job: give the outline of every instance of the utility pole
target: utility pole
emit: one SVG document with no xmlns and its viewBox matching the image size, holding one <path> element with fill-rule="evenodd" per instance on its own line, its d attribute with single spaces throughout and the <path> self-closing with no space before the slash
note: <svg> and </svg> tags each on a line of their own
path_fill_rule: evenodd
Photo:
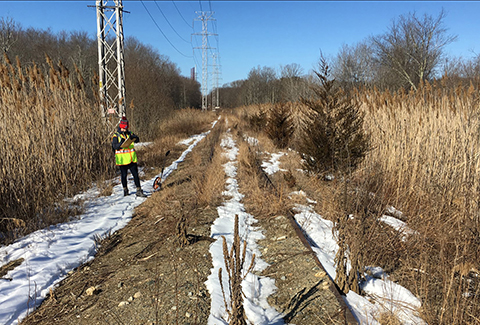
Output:
<svg viewBox="0 0 480 325">
<path fill-rule="evenodd" d="M 215 35 L 217 34 L 208 33 L 208 20 L 216 20 L 212 18 L 214 12 L 206 11 L 196 11 L 196 14 L 199 14 L 199 16 L 196 20 L 200 20 L 202 23 L 202 31 L 200 34 L 196 33 L 193 35 L 202 35 L 202 81 L 201 85 L 202 99 L 202 110 L 207 110 L 208 85 L 208 59 L 207 50 L 212 48 L 208 46 L 208 36 Z M 198 46 L 194 48 L 199 48 Z"/>
<path fill-rule="evenodd" d="M 101 113 L 103 117 L 114 116 L 121 117 L 126 115 L 125 104 L 125 81 L 123 20 L 122 16 L 123 10 L 122 0 L 96 0 L 97 24 L 98 55 L 99 73 L 99 86 Z"/>
</svg>

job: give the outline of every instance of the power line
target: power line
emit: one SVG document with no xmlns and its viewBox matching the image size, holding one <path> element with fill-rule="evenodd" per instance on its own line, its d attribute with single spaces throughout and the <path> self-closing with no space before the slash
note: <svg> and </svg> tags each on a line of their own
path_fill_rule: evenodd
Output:
<svg viewBox="0 0 480 325">
<path fill-rule="evenodd" d="M 213 36 L 215 37 L 216 43 L 216 47 L 213 48 L 214 49 L 216 50 L 216 54 L 212 51 L 212 49 L 211 47 L 210 50 L 211 54 L 213 55 L 217 55 L 218 58 L 219 47 L 218 49 L 219 42 L 218 39 L 217 27 L 216 24 L 216 20 L 214 20 L 212 21 L 213 33 L 214 31 Z M 213 13 L 211 0 L 208 1 L 209 6 L 211 13 L 212 11 Z M 208 40 L 207 41 L 207 42 L 211 43 Z M 209 43 L 209 48 L 210 46 L 210 44 Z"/>
<path fill-rule="evenodd" d="M 188 23 L 184 16 L 183 16 L 175 2 L 175 1 L 172 0 L 172 2 L 175 8 L 182 19 L 185 23 L 187 25 L 194 31 L 194 26 L 192 21 L 192 24 Z M 195 48 L 193 43 L 191 39 L 190 43 L 192 46 L 192 50 L 194 63 L 196 67 L 200 67 L 199 61 L 195 53 Z M 197 38 L 194 37 L 196 45 L 196 47 L 199 47 Z"/>
<path fill-rule="evenodd" d="M 173 0 L 172 1 L 172 2 L 174 5 L 177 11 L 183 20 L 187 25 L 193 29 L 193 26 L 189 24 L 181 13 Z"/>
<path fill-rule="evenodd" d="M 212 26 L 213 26 L 213 30 L 216 35 L 215 36 L 217 42 L 218 44 L 218 39 L 217 26 L 216 21 L 213 21 Z"/>
<path fill-rule="evenodd" d="M 195 46 L 196 44 L 195 48 L 192 42 L 192 48 L 194 59 L 194 60 L 196 67 L 201 67 L 201 66 L 198 61 L 199 61 L 195 53 L 196 53 L 195 49 L 198 48 L 200 48 L 197 37 L 194 36 L 199 34 L 192 33 L 193 38 L 195 41 Z M 192 31 L 195 32 L 194 24 L 192 20 Z"/>
<path fill-rule="evenodd" d="M 198 60 L 196 56 L 195 55 L 195 48 L 199 48 L 198 43 L 198 41 L 196 37 L 192 37 L 195 39 L 195 42 L 197 46 L 195 47 L 194 47 L 192 42 L 192 46 L 193 58 L 196 66 L 199 66 Z M 193 33 L 191 37 L 195 35 L 195 33 L 194 35 Z"/>
<path fill-rule="evenodd" d="M 145 5 L 143 1 L 144 0 L 141 0 L 141 2 L 148 14 L 158 29 L 167 41 L 178 53 L 185 57 L 190 58 L 193 56 L 188 56 L 184 54 L 176 48 L 173 44 L 168 38 L 159 26 L 151 14 L 148 9 Z"/>
<path fill-rule="evenodd" d="M 169 25 L 173 30 L 179 37 L 180 38 L 187 43 L 191 43 L 190 42 L 184 39 L 175 29 L 169 21 L 158 4 L 157 1 L 154 1 L 154 2 L 161 13 Z"/>
<path fill-rule="evenodd" d="M 196 45 L 195 47 L 192 41 L 192 48 L 193 52 L 194 60 L 197 66 L 199 66 L 197 57 L 195 55 L 195 48 L 199 48 L 198 39 L 194 36 L 198 34 L 192 33 L 192 36 L 195 41 L 195 45 Z M 192 26 L 192 30 L 194 31 L 193 24 Z"/>
</svg>

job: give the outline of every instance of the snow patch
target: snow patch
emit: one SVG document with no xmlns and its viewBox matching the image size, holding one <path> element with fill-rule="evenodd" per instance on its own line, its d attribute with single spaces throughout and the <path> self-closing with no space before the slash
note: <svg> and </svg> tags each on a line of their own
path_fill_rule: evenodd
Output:
<svg viewBox="0 0 480 325">
<path fill-rule="evenodd" d="M 228 306 L 230 300 L 229 287 L 223 253 L 223 235 L 229 248 L 233 242 L 234 224 L 235 214 L 239 219 L 239 234 L 241 241 L 247 243 L 244 269 L 248 267 L 253 256 L 255 254 L 255 263 L 253 271 L 260 272 L 269 265 L 261 259 L 261 253 L 258 248 L 257 241 L 264 238 L 261 230 L 254 226 L 257 221 L 253 216 L 245 212 L 245 208 L 241 202 L 243 196 L 239 191 L 238 184 L 236 179 L 237 171 L 237 161 L 238 149 L 231 135 L 227 133 L 226 137 L 222 139 L 221 146 L 224 150 L 224 155 L 230 160 L 223 165 L 227 178 L 226 190 L 222 193 L 230 198 L 217 208 L 219 217 L 215 220 L 211 228 L 211 237 L 217 240 L 209 246 L 213 264 L 210 276 L 206 282 L 206 286 L 210 293 L 211 299 L 211 312 L 207 324 L 228 324 L 228 316 L 225 308 L 225 304 L 221 289 L 220 281 L 222 281 Z M 242 290 L 244 294 L 244 305 L 245 313 L 249 323 L 254 324 L 283 324 L 282 315 L 267 303 L 267 299 L 276 289 L 273 279 L 248 273 L 242 283 Z M 222 267 L 222 278 L 218 279 L 218 271 Z"/>
</svg>

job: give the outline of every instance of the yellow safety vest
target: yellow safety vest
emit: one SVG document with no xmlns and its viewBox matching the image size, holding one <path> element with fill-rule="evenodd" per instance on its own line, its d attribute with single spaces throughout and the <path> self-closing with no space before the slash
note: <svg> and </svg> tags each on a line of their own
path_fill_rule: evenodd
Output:
<svg viewBox="0 0 480 325">
<path fill-rule="evenodd" d="M 123 148 L 115 151 L 115 157 L 116 165 L 127 165 L 131 163 L 137 163 L 137 155 L 134 148 L 134 143 L 132 142 L 128 148 Z M 117 136 L 118 140 L 119 144 L 122 138 L 126 140 L 126 137 L 122 134 L 117 133 L 113 136 Z"/>
</svg>

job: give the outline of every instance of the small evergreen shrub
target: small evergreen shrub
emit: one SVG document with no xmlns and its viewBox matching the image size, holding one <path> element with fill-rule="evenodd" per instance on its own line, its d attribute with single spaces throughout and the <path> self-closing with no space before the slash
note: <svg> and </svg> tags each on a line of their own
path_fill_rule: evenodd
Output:
<svg viewBox="0 0 480 325">
<path fill-rule="evenodd" d="M 294 131 L 294 123 L 293 123 L 291 111 L 287 104 L 283 103 L 277 103 L 270 108 L 268 118 L 268 122 L 266 126 L 266 132 L 267 134 L 278 148 L 285 148 L 288 146 L 289 142 L 293 135 Z"/>
<path fill-rule="evenodd" d="M 319 85 L 313 88 L 316 98 L 312 99 L 302 98 L 302 102 L 308 108 L 303 125 L 303 135 L 300 145 L 300 151 L 304 160 L 304 167 L 315 174 L 334 172 L 346 173 L 356 168 L 363 159 L 370 148 L 370 138 L 363 128 L 364 115 L 359 109 L 359 105 L 345 94 L 342 89 L 338 88 L 335 81 L 330 79 L 330 69 L 323 58 L 320 63 L 320 70 L 315 73 L 319 81 Z"/>
</svg>

